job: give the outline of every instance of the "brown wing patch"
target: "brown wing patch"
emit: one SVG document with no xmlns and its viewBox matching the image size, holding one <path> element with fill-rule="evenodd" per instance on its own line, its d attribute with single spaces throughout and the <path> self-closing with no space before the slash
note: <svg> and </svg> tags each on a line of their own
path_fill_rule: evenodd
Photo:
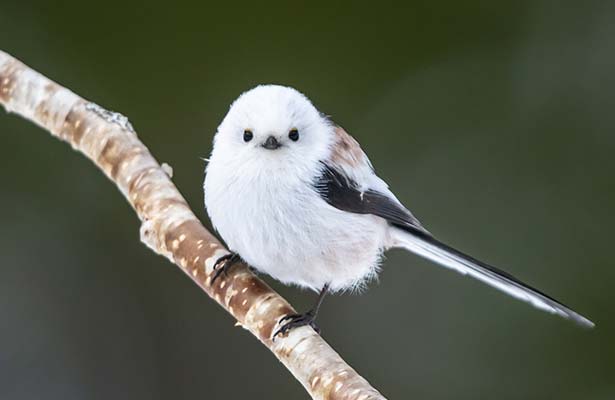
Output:
<svg viewBox="0 0 615 400">
<path fill-rule="evenodd" d="M 342 128 L 338 126 L 334 128 L 335 138 L 335 142 L 332 151 L 331 158 L 331 162 L 335 165 L 346 167 L 355 168 L 364 165 L 371 167 L 367 158 L 357 141 Z"/>
</svg>

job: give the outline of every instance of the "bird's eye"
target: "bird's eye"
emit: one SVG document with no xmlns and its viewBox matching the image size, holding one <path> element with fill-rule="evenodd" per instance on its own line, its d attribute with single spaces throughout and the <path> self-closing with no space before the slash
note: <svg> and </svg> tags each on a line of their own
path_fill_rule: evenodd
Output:
<svg viewBox="0 0 615 400">
<path fill-rule="evenodd" d="M 253 136 L 253 134 L 251 130 L 245 129 L 247 130 L 244 130 L 243 138 L 245 142 L 248 142 L 252 140 Z"/>
<path fill-rule="evenodd" d="M 297 129 L 293 129 L 289 131 L 289 138 L 293 141 L 297 141 L 299 138 L 299 133 Z"/>
</svg>

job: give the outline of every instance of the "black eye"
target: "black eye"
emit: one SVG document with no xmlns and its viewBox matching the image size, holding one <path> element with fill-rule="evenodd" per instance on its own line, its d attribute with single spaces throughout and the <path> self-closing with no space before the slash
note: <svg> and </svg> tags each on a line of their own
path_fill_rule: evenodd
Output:
<svg viewBox="0 0 615 400">
<path fill-rule="evenodd" d="M 297 141 L 299 138 L 299 133 L 297 129 L 293 129 L 289 131 L 289 138 L 293 141 Z"/>
<path fill-rule="evenodd" d="M 252 140 L 253 136 L 253 134 L 251 130 L 244 130 L 243 138 L 245 142 L 248 142 Z"/>
</svg>

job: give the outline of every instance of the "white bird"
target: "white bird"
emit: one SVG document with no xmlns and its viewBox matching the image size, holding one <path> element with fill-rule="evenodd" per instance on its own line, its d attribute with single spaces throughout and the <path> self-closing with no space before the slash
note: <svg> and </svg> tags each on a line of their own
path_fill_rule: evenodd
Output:
<svg viewBox="0 0 615 400">
<path fill-rule="evenodd" d="M 310 325 L 317 329 L 314 320 L 325 294 L 361 288 L 377 275 L 383 252 L 391 248 L 403 248 L 460 273 L 471 276 L 536 307 L 572 320 L 582 325 L 592 327 L 594 323 L 555 300 L 504 272 L 460 252 L 435 239 L 389 189 L 387 184 L 377 176 L 369 160 L 355 139 L 316 109 L 306 96 L 292 88 L 275 85 L 262 85 L 243 93 L 232 105 L 217 131 L 204 182 L 205 204 L 212 223 L 233 254 L 217 260 L 215 277 L 240 258 L 258 271 L 267 274 L 283 283 L 311 289 L 320 292 L 316 305 L 308 312 L 284 317 L 274 337 L 297 326 Z"/>
</svg>

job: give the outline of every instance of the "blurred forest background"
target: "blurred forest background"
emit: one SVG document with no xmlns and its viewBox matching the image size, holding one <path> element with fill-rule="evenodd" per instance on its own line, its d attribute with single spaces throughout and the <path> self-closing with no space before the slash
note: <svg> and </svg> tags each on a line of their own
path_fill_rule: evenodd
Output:
<svg viewBox="0 0 615 400">
<path fill-rule="evenodd" d="M 615 399 L 615 345 L 613 240 L 615 195 L 613 150 L 615 145 L 615 3 L 598 1 L 412 1 L 399 8 L 382 2 L 315 5 L 221 2 L 217 4 L 153 1 L 141 4 L 112 0 L 101 3 L 3 0 L 0 4 L 0 48 L 86 98 L 127 115 L 157 159 L 173 166 L 176 184 L 209 227 L 202 201 L 203 160 L 211 151 L 211 138 L 233 99 L 258 83 L 280 83 L 297 87 L 362 142 L 380 175 L 433 233 L 454 246 L 505 269 L 596 321 L 593 332 L 539 311 L 483 285 L 399 251 L 389 252 L 380 281 L 363 294 L 329 297 L 319 318 L 324 337 L 363 375 L 390 399 Z M 137 218 L 119 193 L 92 164 L 36 126 L 11 115 L 0 115 L 0 399 L 85 399 L 308 398 L 302 388 L 272 356 L 176 268 L 139 243 Z M 300 310 L 312 304 L 314 295 L 271 283 Z"/>
</svg>

